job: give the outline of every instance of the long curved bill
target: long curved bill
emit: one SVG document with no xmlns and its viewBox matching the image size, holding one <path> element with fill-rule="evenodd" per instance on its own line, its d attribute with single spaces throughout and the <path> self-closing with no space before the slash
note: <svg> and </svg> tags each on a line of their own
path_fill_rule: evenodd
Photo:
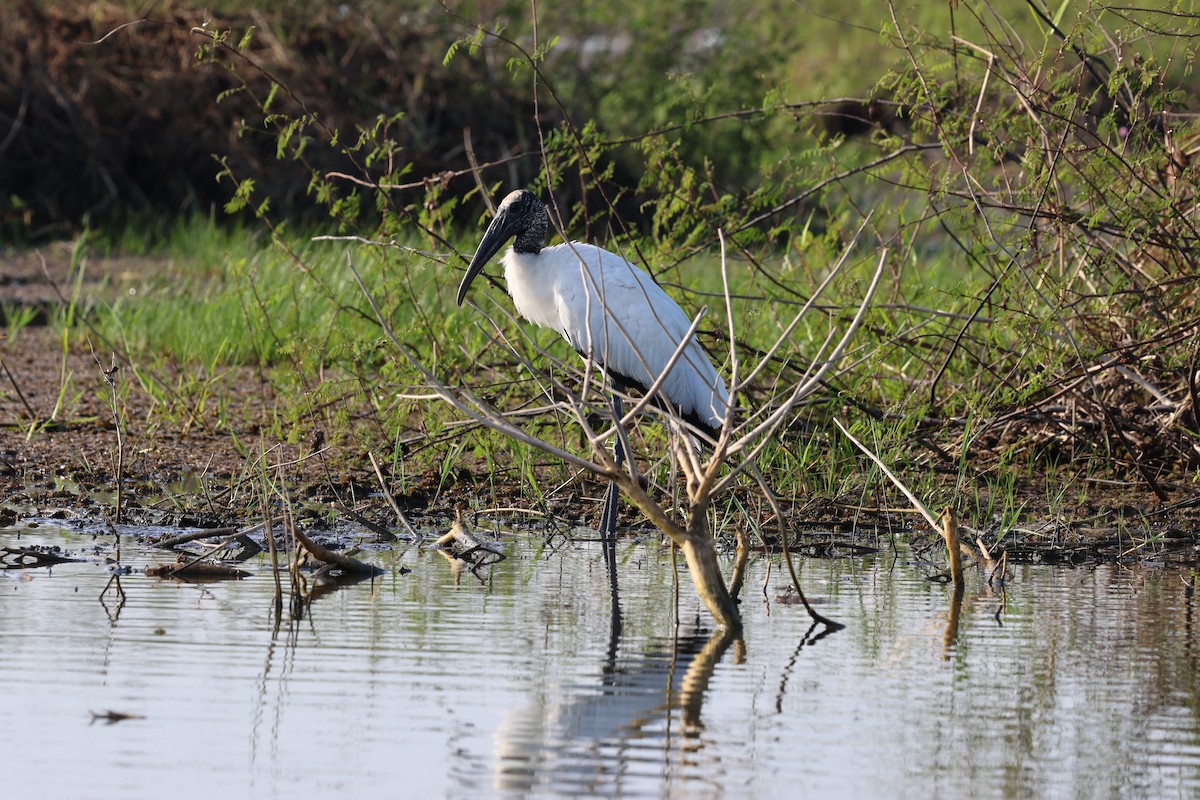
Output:
<svg viewBox="0 0 1200 800">
<path fill-rule="evenodd" d="M 487 229 L 469 265 L 466 273 L 458 289 L 456 303 L 461 306 L 471 283 L 491 258 L 503 247 L 506 242 L 516 234 L 517 219 L 503 204 Z"/>
</svg>

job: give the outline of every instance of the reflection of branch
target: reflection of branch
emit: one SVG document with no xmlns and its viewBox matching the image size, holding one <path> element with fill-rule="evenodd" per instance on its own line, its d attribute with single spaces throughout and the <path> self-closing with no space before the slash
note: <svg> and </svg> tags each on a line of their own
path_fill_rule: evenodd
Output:
<svg viewBox="0 0 1200 800">
<path fill-rule="evenodd" d="M 800 652 L 808 642 L 808 638 L 816 628 L 818 623 L 815 620 L 801 638 L 783 670 L 780 677 L 780 684 L 776 699 L 775 707 L 776 713 L 782 713 L 782 709 L 783 699 L 786 693 L 786 687 L 793 669 L 798 659 Z"/>
<path fill-rule="evenodd" d="M 108 582 L 98 597 L 98 599 L 105 611 L 112 624 L 116 623 L 126 602 L 126 595 L 121 585 L 119 572 L 115 568 Z M 117 600 L 115 609 L 110 610 L 105 598 L 110 589 L 113 589 Z M 117 562 L 119 566 L 119 549 L 117 555 Z"/>
<path fill-rule="evenodd" d="M 952 594 L 946 628 L 943 639 L 943 660 L 949 660 L 951 650 L 956 644 L 964 590 L 962 585 L 956 585 Z"/>
<path fill-rule="evenodd" d="M 702 730 L 701 713 L 704 697 L 716 666 L 732 643 L 741 640 L 740 634 L 726 627 L 722 627 L 715 631 L 703 648 L 692 660 L 682 678 L 678 705 L 681 710 L 685 734 L 694 734 Z"/>
<path fill-rule="evenodd" d="M 481 585 L 486 585 L 486 580 L 471 563 L 462 559 L 448 551 L 441 549 L 433 550 L 450 563 L 454 586 L 459 587 L 462 573 L 465 567 L 479 581 Z"/>
<path fill-rule="evenodd" d="M 207 560 L 197 559 L 185 562 L 181 555 L 174 564 L 160 564 L 146 567 L 144 572 L 147 576 L 165 578 L 176 578 L 181 580 L 212 581 L 231 579 L 238 579 L 249 577 L 250 573 L 229 565 Z"/>
<path fill-rule="evenodd" d="M 621 633 L 623 629 L 623 618 L 620 600 L 617 566 L 616 537 L 604 537 L 602 543 L 609 582 L 610 606 L 610 630 L 609 653 L 610 663 L 615 663 Z M 672 551 L 672 564 L 677 579 L 677 565 Z"/>
</svg>

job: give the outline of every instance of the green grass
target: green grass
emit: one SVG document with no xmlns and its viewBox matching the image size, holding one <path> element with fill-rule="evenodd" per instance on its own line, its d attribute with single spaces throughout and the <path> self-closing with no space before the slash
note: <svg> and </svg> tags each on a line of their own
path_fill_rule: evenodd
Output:
<svg viewBox="0 0 1200 800">
<path fill-rule="evenodd" d="M 121 251 L 164 258 L 164 274 L 113 303 L 93 307 L 93 324 L 131 358 L 140 388 L 156 399 L 154 425 L 186 426 L 207 415 L 218 429 L 237 428 L 236 411 L 230 407 L 233 382 L 246 367 L 270 378 L 278 393 L 272 435 L 292 442 L 303 437 L 317 409 L 332 426 L 326 435 L 395 456 L 398 441 L 446 439 L 422 452 L 429 462 L 452 470 L 465 452 L 484 465 L 485 481 L 526 481 L 541 473 L 540 491 L 548 491 L 570 475 L 563 467 L 546 472 L 545 457 L 480 430 L 464 438 L 446 427 L 454 416 L 437 403 L 408 400 L 405 395 L 424 392 L 421 378 L 393 352 L 347 265 L 349 255 L 400 339 L 450 385 L 470 385 L 502 408 L 538 400 L 539 384 L 515 359 L 509 346 L 515 345 L 538 370 L 549 366 L 537 347 L 572 365 L 578 359 L 555 333 L 508 321 L 500 312 L 511 309 L 510 299 L 482 285 L 474 300 L 501 322 L 506 341 L 499 341 L 489 323 L 472 309 L 456 307 L 452 298 L 461 273 L 434 260 L 407 252 L 298 237 L 278 242 L 246 228 L 224 228 L 193 219 L 161 232 L 158 240 L 133 232 L 96 240 L 92 246 L 109 255 Z M 814 490 L 834 494 L 856 461 L 853 452 L 843 447 L 838 457 L 827 457 L 828 440 L 799 436 L 765 457 L 765 467 L 786 478 L 781 490 L 788 494 Z M 793 302 L 762 303 L 762 277 L 743 262 L 729 265 L 733 294 L 750 298 L 734 302 L 739 343 L 766 348 L 797 310 Z M 785 348 L 784 379 L 815 350 L 832 325 L 837 328 L 859 296 L 868 258 L 829 297 L 826 308 L 797 329 Z M 720 293 L 719 261 L 705 254 L 673 267 L 663 278 L 701 292 Z M 887 341 L 890 332 L 907 311 L 874 311 L 857 355 L 872 358 L 899 350 Z M 940 271 L 926 263 L 915 298 L 938 292 L 943 300 L 966 287 L 948 260 Z M 568 447 L 579 447 L 578 434 L 555 417 L 541 420 L 543 434 Z M 888 382 L 856 372 L 837 380 L 843 391 L 853 394 L 876 391 Z M 723 301 L 709 296 L 708 332 L 725 330 Z M 903 441 L 903 421 L 873 431 L 877 442 Z M 643 449 L 655 453 L 661 430 L 649 425 Z M 724 360 L 722 341 L 706 336 L 716 360 Z M 811 259 L 825 259 L 824 244 L 813 241 Z M 818 275 L 791 277 L 801 290 Z M 760 397 L 780 372 L 773 369 L 756 396 Z M 697 296 L 676 292 L 693 311 Z"/>
</svg>

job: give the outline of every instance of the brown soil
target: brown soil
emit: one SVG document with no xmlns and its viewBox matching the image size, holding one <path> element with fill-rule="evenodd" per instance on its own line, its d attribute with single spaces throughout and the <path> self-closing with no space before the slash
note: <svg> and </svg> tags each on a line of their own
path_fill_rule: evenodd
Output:
<svg viewBox="0 0 1200 800">
<path fill-rule="evenodd" d="M 324 509 L 335 510 L 331 520 L 363 524 L 355 514 L 386 529 L 399 529 L 394 514 L 379 493 L 379 482 L 364 453 L 340 445 L 314 441 L 286 444 L 262 439 L 275 399 L 274 389 L 253 370 L 239 367 L 226 383 L 240 394 L 230 427 L 217 427 L 211 419 L 200 418 L 185 428 L 156 422 L 151 396 L 136 386 L 120 395 L 125 426 L 121 432 L 124 521 L 143 524 L 193 526 L 240 525 L 257 517 L 264 472 L 276 488 L 287 487 L 288 500 L 310 517 Z M 113 518 L 117 471 L 118 435 L 104 373 L 112 366 L 113 353 L 86 333 L 73 334 L 64 363 L 62 338 L 45 325 L 25 328 L 0 351 L 0 376 L 0 491 L 10 509 L 68 509 L 68 516 L 96 520 Z M 408 516 L 420 525 L 441 525 L 454 514 L 455 500 L 467 500 L 469 492 L 450 481 L 448 491 L 438 492 L 440 476 L 431 470 L 426 476 L 407 476 L 407 493 L 394 497 Z M 568 506 L 573 497 L 563 497 L 560 520 L 566 525 L 573 521 Z M 264 458 L 239 452 L 238 442 L 258 453 L 260 444 L 268 450 Z M 66 399 L 62 412 L 52 414 L 65 379 Z M 119 361 L 115 381 L 133 380 Z M 515 495 L 506 499 L 516 506 L 520 499 Z M 164 384 L 176 376 L 164 375 Z"/>
</svg>

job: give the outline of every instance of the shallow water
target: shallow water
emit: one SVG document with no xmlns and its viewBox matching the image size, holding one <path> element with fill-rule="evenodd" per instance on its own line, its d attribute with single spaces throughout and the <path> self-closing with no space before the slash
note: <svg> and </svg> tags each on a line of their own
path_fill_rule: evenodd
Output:
<svg viewBox="0 0 1200 800">
<path fill-rule="evenodd" d="M 608 578 L 598 545 L 545 546 L 538 537 L 507 540 L 509 558 L 475 578 L 429 550 L 369 554 L 388 574 L 319 597 L 304 620 L 275 632 L 271 612 L 273 584 L 266 561 L 250 561 L 250 579 L 193 585 L 132 573 L 121 577 L 124 605 L 106 588 L 111 541 L 42 527 L 20 532 L 0 529 L 0 547 L 57 544 L 89 561 L 0 573 L 0 724 L 4 795 L 15 797 L 348 797 L 613 796 L 640 797 L 1184 797 L 1200 793 L 1200 692 L 1197 687 L 1196 604 L 1181 572 L 1107 565 L 1089 568 L 1012 566 L 1006 606 L 971 574 L 955 636 L 948 633 L 951 590 L 925 579 L 928 569 L 894 556 L 803 562 L 803 581 L 823 613 L 848 627 L 814 641 L 803 608 L 776 600 L 787 585 L 776 570 L 762 596 L 766 561 L 753 563 L 744 595 L 745 639 L 714 637 L 683 571 L 677 625 L 669 555 L 653 543 L 619 544 L 622 627 L 614 638 Z M 123 539 L 121 564 L 138 568 L 171 558 Z M 111 710 L 139 717 L 109 724 L 90 715 Z"/>
</svg>

